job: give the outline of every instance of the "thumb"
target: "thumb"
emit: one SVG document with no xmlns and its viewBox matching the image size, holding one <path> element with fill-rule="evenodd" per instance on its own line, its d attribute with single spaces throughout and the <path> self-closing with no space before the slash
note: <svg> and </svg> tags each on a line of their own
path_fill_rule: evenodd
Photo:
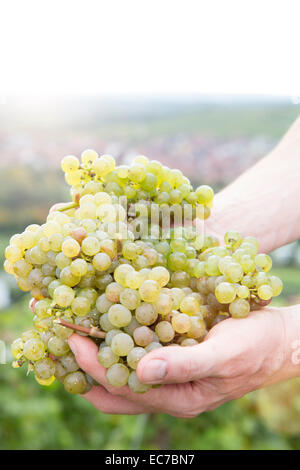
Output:
<svg viewBox="0 0 300 470">
<path fill-rule="evenodd" d="M 214 375 L 218 359 L 221 357 L 217 349 L 216 343 L 213 339 L 209 339 L 198 345 L 188 347 L 172 346 L 157 349 L 146 355 L 140 360 L 137 369 L 137 374 L 140 381 L 144 383 L 154 384 L 171 383 L 183 383 Z"/>
</svg>

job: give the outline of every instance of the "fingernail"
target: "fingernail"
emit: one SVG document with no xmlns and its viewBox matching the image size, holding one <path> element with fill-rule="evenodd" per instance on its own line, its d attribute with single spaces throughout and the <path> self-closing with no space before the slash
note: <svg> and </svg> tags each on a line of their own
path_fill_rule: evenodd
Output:
<svg viewBox="0 0 300 470">
<path fill-rule="evenodd" d="M 68 341 L 70 347 L 74 355 L 76 355 L 77 351 L 77 346 L 75 341 L 70 337 Z"/>
<path fill-rule="evenodd" d="M 158 383 L 162 380 L 163 380 L 167 373 L 167 365 L 166 361 L 162 360 L 155 360 L 153 359 L 147 363 L 143 371 L 143 382 L 148 383 Z"/>
</svg>

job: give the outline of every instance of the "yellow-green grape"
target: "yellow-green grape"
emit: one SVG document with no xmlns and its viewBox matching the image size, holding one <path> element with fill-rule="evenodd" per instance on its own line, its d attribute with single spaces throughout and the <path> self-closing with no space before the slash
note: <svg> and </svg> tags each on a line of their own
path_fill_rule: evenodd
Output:
<svg viewBox="0 0 300 470">
<path fill-rule="evenodd" d="M 158 298 L 160 293 L 160 286 L 157 282 L 150 279 L 145 281 L 140 285 L 139 292 L 141 298 L 143 301 L 152 303 L 157 301 Z"/>
<path fill-rule="evenodd" d="M 184 291 L 180 288 L 175 287 L 171 289 L 170 294 L 172 298 L 173 302 L 173 308 L 174 310 L 178 310 L 181 302 L 185 296 L 185 295 Z"/>
<path fill-rule="evenodd" d="M 24 344 L 21 338 L 17 338 L 16 341 L 15 339 L 11 345 L 11 353 L 15 359 L 19 359 L 21 358 L 23 354 L 23 350 Z"/>
<path fill-rule="evenodd" d="M 245 273 L 247 274 L 255 271 L 256 267 L 255 263 L 251 256 L 246 254 L 242 256 L 239 262 L 244 272 Z"/>
<path fill-rule="evenodd" d="M 130 310 L 124 306 L 120 304 L 115 304 L 110 307 L 108 311 L 108 318 L 111 323 L 115 326 L 120 328 L 123 327 L 127 326 L 130 322 L 132 317 Z"/>
<path fill-rule="evenodd" d="M 113 352 L 112 348 L 108 346 L 106 346 L 100 349 L 99 348 L 98 356 L 98 360 L 101 365 L 106 368 L 110 367 L 114 364 L 118 363 L 119 359 L 119 356 Z"/>
<path fill-rule="evenodd" d="M 32 338 L 25 342 L 24 346 L 23 353 L 26 358 L 31 361 L 37 361 L 43 357 L 45 353 L 45 346 L 41 339 L 37 338 Z"/>
<path fill-rule="evenodd" d="M 79 366 L 76 361 L 74 354 L 71 351 L 69 352 L 60 358 L 60 361 L 63 366 L 67 371 L 68 372 L 74 372 L 78 370 L 79 368 Z"/>
<path fill-rule="evenodd" d="M 183 313 L 176 313 L 172 318 L 171 324 L 175 332 L 182 334 L 186 333 L 191 327 L 192 326 L 190 318 L 187 314 Z"/>
<path fill-rule="evenodd" d="M 101 272 L 105 271 L 110 267 L 111 263 L 111 258 L 105 253 L 97 253 L 94 257 L 92 263 L 96 270 Z"/>
<path fill-rule="evenodd" d="M 47 379 L 42 379 L 35 375 L 35 378 L 38 383 L 43 386 L 50 386 L 55 380 L 55 376 L 52 376 Z"/>
<path fill-rule="evenodd" d="M 80 163 L 77 157 L 72 155 L 69 155 L 64 157 L 61 163 L 61 167 L 64 173 L 70 173 L 74 171 L 78 170 Z"/>
<path fill-rule="evenodd" d="M 256 255 L 257 251 L 257 250 L 256 246 L 252 243 L 247 243 L 244 240 L 240 246 L 241 250 L 242 249 L 248 254 L 253 257 Z"/>
<path fill-rule="evenodd" d="M 235 282 L 239 282 L 243 277 L 244 273 L 242 268 L 240 264 L 232 262 L 233 263 L 229 263 L 225 268 L 224 274 L 226 278 L 227 281 L 237 283 Z"/>
<path fill-rule="evenodd" d="M 33 247 L 36 243 L 37 236 L 36 233 L 29 231 L 24 231 L 21 236 L 22 244 L 22 249 L 29 249 Z M 54 231 L 53 233 L 55 233 Z"/>
<path fill-rule="evenodd" d="M 160 341 L 164 343 L 172 341 L 175 335 L 175 332 L 172 326 L 169 322 L 165 321 L 160 321 L 155 327 L 155 332 L 158 337 Z"/>
<path fill-rule="evenodd" d="M 167 315 L 168 314 L 172 311 L 173 305 L 173 301 L 171 296 L 165 293 L 161 292 L 158 297 L 156 301 L 154 302 L 154 306 L 157 313 L 162 315 L 163 316 Z"/>
<path fill-rule="evenodd" d="M 235 299 L 236 295 L 236 289 L 234 285 L 229 283 L 230 282 L 220 282 L 222 283 L 218 284 L 215 290 L 215 295 L 216 297 L 219 302 L 225 304 L 230 303 Z"/>
<path fill-rule="evenodd" d="M 64 240 L 64 242 L 62 244 L 62 253 L 66 256 L 70 258 L 76 257 L 80 252 L 80 244 L 75 240 L 71 238 Z"/>
<path fill-rule="evenodd" d="M 24 332 L 23 332 L 21 336 L 21 338 L 24 343 L 30 339 L 33 338 L 40 338 L 40 337 L 39 333 L 35 330 L 28 330 Z"/>
<path fill-rule="evenodd" d="M 254 282 L 256 286 L 257 287 L 258 287 L 264 284 L 268 284 L 268 277 L 266 273 L 264 272 L 258 272 L 254 277 Z"/>
<path fill-rule="evenodd" d="M 14 264 L 7 260 L 5 260 L 4 265 L 4 270 L 9 274 L 13 275 L 15 274 L 14 269 Z"/>
<path fill-rule="evenodd" d="M 111 282 L 106 288 L 105 292 L 107 299 L 111 302 L 112 302 L 116 303 L 120 301 L 120 295 L 121 293 L 124 289 L 125 288 L 116 282 Z"/>
<path fill-rule="evenodd" d="M 190 318 L 191 324 L 191 328 L 188 330 L 187 335 L 190 338 L 198 339 L 203 338 L 206 333 L 206 327 L 205 323 L 202 319 L 197 316 L 191 316 Z"/>
<path fill-rule="evenodd" d="M 48 348 L 49 352 L 55 356 L 59 357 L 64 355 L 65 354 L 70 351 L 69 347 L 68 342 L 64 339 L 58 336 L 54 336 L 49 339 L 48 344 Z"/>
<path fill-rule="evenodd" d="M 91 308 L 91 305 L 89 300 L 85 297 L 82 297 L 81 296 L 74 298 L 74 299 L 71 305 L 72 311 L 78 316 L 86 316 L 89 312 Z"/>
<path fill-rule="evenodd" d="M 97 237 L 91 236 L 87 236 L 82 242 L 82 243 L 81 247 L 84 254 L 89 256 L 93 256 L 97 254 L 99 252 L 100 248 L 100 242 Z"/>
<path fill-rule="evenodd" d="M 248 301 L 244 299 L 239 298 L 230 303 L 229 307 L 229 311 L 232 317 L 237 318 L 242 318 L 248 316 L 248 315 L 250 311 L 250 306 Z"/>
<path fill-rule="evenodd" d="M 141 285 L 144 280 L 145 280 L 143 275 L 140 271 L 136 271 L 134 270 L 129 272 L 125 279 L 126 283 L 127 286 L 132 289 L 138 289 Z"/>
<path fill-rule="evenodd" d="M 73 275 L 77 277 L 82 277 L 86 275 L 88 271 L 88 264 L 84 259 L 78 258 L 71 262 L 70 266 L 70 270 Z"/>
<path fill-rule="evenodd" d="M 233 256 L 226 255 L 228 256 L 222 257 L 219 260 L 219 269 L 222 274 L 224 274 L 225 270 L 228 265 L 234 261 L 235 260 L 231 257 Z"/>
<path fill-rule="evenodd" d="M 242 242 L 242 238 L 240 234 L 238 232 L 234 231 L 230 231 L 226 233 L 224 238 L 225 244 L 235 250 L 240 246 Z"/>
<path fill-rule="evenodd" d="M 131 242 L 126 242 L 128 243 L 125 243 L 122 250 L 122 254 L 124 258 L 129 260 L 133 260 L 137 258 L 140 253 L 141 255 L 141 251 L 139 248 L 135 243 Z"/>
<path fill-rule="evenodd" d="M 197 188 L 195 192 L 197 199 L 198 203 L 201 204 L 206 204 L 212 201 L 214 196 L 214 194 L 213 190 L 210 186 L 204 185 L 202 185 Z"/>
<path fill-rule="evenodd" d="M 135 371 L 132 371 L 129 376 L 128 381 L 128 385 L 131 390 L 136 393 L 146 393 L 151 387 L 150 385 L 146 384 L 140 382 Z"/>
<path fill-rule="evenodd" d="M 120 364 L 119 363 L 112 365 L 107 371 L 106 378 L 109 384 L 115 387 L 121 387 L 127 384 L 129 376 L 129 370 L 124 364 Z"/>
<path fill-rule="evenodd" d="M 141 301 L 139 295 L 137 291 L 129 288 L 126 288 L 121 292 L 120 297 L 120 303 L 124 306 L 130 310 L 134 310 L 140 305 Z"/>
<path fill-rule="evenodd" d="M 134 343 L 131 337 L 131 336 L 126 333 L 119 333 L 113 337 L 111 344 L 111 348 L 114 353 L 119 356 L 127 356 L 128 353 L 133 349 L 134 345 Z"/>
<path fill-rule="evenodd" d="M 156 320 L 158 316 L 158 313 L 154 305 L 150 303 L 143 302 L 141 305 L 136 308 L 135 315 L 136 319 L 141 325 L 145 325 L 148 326 L 153 324 Z"/>
<path fill-rule="evenodd" d="M 140 164 L 136 164 L 132 166 L 129 169 L 128 175 L 129 179 L 135 183 L 139 183 L 143 181 L 145 179 L 146 175 L 146 171 L 144 166 Z"/>
<path fill-rule="evenodd" d="M 249 298 L 250 294 L 249 288 L 247 286 L 241 285 L 238 284 L 236 287 L 236 293 L 238 297 L 244 299 Z"/>
<path fill-rule="evenodd" d="M 283 284 L 281 280 L 276 276 L 270 276 L 269 279 L 270 284 L 273 292 L 273 296 L 277 296 L 281 293 L 283 288 Z"/>
<path fill-rule="evenodd" d="M 34 368 L 35 373 L 36 377 L 42 380 L 46 380 L 51 378 L 55 373 L 55 364 L 53 360 L 47 357 L 40 360 L 35 363 Z"/>
<path fill-rule="evenodd" d="M 64 379 L 64 387 L 67 392 L 73 394 L 83 394 L 87 391 L 88 387 L 88 385 L 85 374 L 84 373 L 80 371 L 75 371 L 77 372 L 72 372 L 66 375 Z"/>
<path fill-rule="evenodd" d="M 99 206 L 106 204 L 110 204 L 112 203 L 112 199 L 110 195 L 105 192 L 99 192 L 95 194 L 94 199 L 94 203 L 98 206 Z"/>
<path fill-rule="evenodd" d="M 155 281 L 162 287 L 166 286 L 170 280 L 170 274 L 168 270 L 164 267 L 162 266 L 158 266 L 153 268 L 152 268 L 150 273 L 149 274 L 149 279 Z"/>
<path fill-rule="evenodd" d="M 273 296 L 273 290 L 271 286 L 267 284 L 262 284 L 264 285 L 259 286 L 257 290 L 258 296 L 263 300 L 268 300 L 272 298 Z"/>
<path fill-rule="evenodd" d="M 51 250 L 57 252 L 58 252 L 61 250 L 62 244 L 64 239 L 62 234 L 60 233 L 54 233 L 56 234 L 52 234 L 49 238 L 49 245 Z M 37 247 L 36 247 L 34 248 L 39 248 Z"/>
<path fill-rule="evenodd" d="M 61 285 L 56 288 L 53 293 L 53 299 L 55 303 L 59 306 L 64 308 L 70 306 L 74 300 L 75 294 L 74 290 L 70 287 L 69 286 Z"/>
<path fill-rule="evenodd" d="M 135 329 L 133 333 L 133 337 L 136 344 L 139 346 L 145 347 L 152 342 L 153 342 L 154 338 L 154 334 L 152 330 L 149 327 L 145 326 L 140 326 Z"/>
<path fill-rule="evenodd" d="M 140 360 L 147 352 L 144 348 L 140 347 L 135 347 L 131 349 L 127 356 L 127 363 L 130 368 L 136 370 L 138 364 Z"/>
<path fill-rule="evenodd" d="M 90 149 L 86 149 L 88 150 L 83 151 L 81 155 L 81 160 L 83 164 L 87 166 L 92 164 L 98 157 L 98 153 L 94 150 Z"/>
<path fill-rule="evenodd" d="M 200 309 L 200 304 L 198 300 L 194 297 L 190 295 L 187 295 L 187 296 L 183 298 L 180 304 L 180 311 L 185 314 L 190 315 L 195 315 L 199 313 Z"/>
<path fill-rule="evenodd" d="M 115 269 L 114 273 L 114 277 L 117 283 L 124 287 L 127 287 L 126 276 L 132 271 L 134 271 L 134 269 L 131 265 L 127 264 L 121 264 Z"/>
<path fill-rule="evenodd" d="M 23 256 L 22 251 L 18 246 L 14 245 L 9 245 L 5 250 L 5 256 L 7 260 L 13 264 L 22 259 Z"/>
<path fill-rule="evenodd" d="M 102 293 L 97 299 L 96 303 L 96 307 L 101 314 L 106 313 L 112 304 L 112 303 L 107 297 L 105 293 Z"/>
<path fill-rule="evenodd" d="M 257 266 L 261 268 L 264 272 L 268 272 L 271 269 L 272 265 L 272 261 L 271 257 L 265 254 L 259 254 L 255 256 L 255 262 Z"/>
<path fill-rule="evenodd" d="M 151 350 L 157 349 L 163 347 L 159 342 L 155 341 L 152 342 L 145 347 L 145 350 L 147 353 L 153 351 Z"/>
</svg>

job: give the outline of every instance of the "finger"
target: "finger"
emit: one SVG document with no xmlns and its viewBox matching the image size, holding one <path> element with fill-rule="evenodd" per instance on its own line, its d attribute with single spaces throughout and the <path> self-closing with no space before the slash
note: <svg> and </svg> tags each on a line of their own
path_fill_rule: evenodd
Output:
<svg viewBox="0 0 300 470">
<path fill-rule="evenodd" d="M 99 364 L 97 356 L 99 348 L 92 340 L 88 338 L 74 333 L 68 339 L 69 345 L 74 355 L 79 366 L 97 382 L 101 384 L 106 383 L 106 369 Z"/>
<path fill-rule="evenodd" d="M 214 340 L 210 339 L 196 346 L 184 347 L 175 346 L 156 349 L 142 358 L 138 365 L 137 374 L 140 381 L 151 384 L 164 383 L 184 383 L 209 376 L 214 373 L 216 362 L 219 356 L 218 347 Z"/>
<path fill-rule="evenodd" d="M 148 412 L 146 408 L 136 403 L 130 401 L 125 398 L 111 394 L 101 386 L 95 386 L 87 393 L 83 397 L 87 400 L 103 413 L 108 414 L 125 414 L 132 415 L 144 413 Z"/>
</svg>

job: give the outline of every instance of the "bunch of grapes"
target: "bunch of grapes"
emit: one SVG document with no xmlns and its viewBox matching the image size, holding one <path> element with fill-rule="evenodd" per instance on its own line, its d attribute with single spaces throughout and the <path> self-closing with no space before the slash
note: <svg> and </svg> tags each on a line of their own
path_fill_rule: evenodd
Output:
<svg viewBox="0 0 300 470">
<path fill-rule="evenodd" d="M 208 331 L 217 323 L 229 317 L 239 318 L 246 317 L 250 311 L 266 305 L 282 291 L 282 283 L 279 278 L 268 274 L 272 265 L 271 258 L 265 254 L 258 254 L 258 243 L 251 235 L 243 239 L 238 232 L 228 232 L 222 245 L 216 237 L 199 233 L 199 220 L 204 220 L 209 216 L 213 201 L 213 190 L 205 184 L 194 190 L 189 180 L 178 170 L 169 169 L 157 161 L 149 161 L 145 156 L 137 156 L 131 166 L 116 166 L 115 160 L 109 155 L 98 156 L 94 150 L 85 150 L 81 156 L 81 163 L 76 156 L 67 156 L 61 161 L 66 181 L 71 187 L 71 202 L 61 205 L 49 213 L 45 225 L 28 225 L 23 233 L 12 236 L 5 252 L 5 270 L 15 277 L 18 287 L 24 291 L 29 291 L 34 299 L 34 327 L 13 342 L 11 351 L 15 359 L 14 366 L 19 367 L 26 363 L 29 370 L 34 372 L 37 381 L 43 385 L 50 385 L 56 378 L 62 381 L 66 390 L 71 393 L 85 394 L 93 384 L 92 379 L 80 369 L 68 344 L 68 337 L 74 332 L 91 337 L 99 347 L 98 362 L 107 369 L 107 380 L 112 386 L 119 387 L 126 385 L 139 394 L 145 392 L 151 387 L 139 382 L 136 371 L 139 360 L 151 350 L 169 345 L 192 346 L 202 342 Z M 174 213 L 187 216 L 188 224 L 178 223 Z M 168 209 L 172 209 L 169 226 L 164 226 Z"/>
</svg>

